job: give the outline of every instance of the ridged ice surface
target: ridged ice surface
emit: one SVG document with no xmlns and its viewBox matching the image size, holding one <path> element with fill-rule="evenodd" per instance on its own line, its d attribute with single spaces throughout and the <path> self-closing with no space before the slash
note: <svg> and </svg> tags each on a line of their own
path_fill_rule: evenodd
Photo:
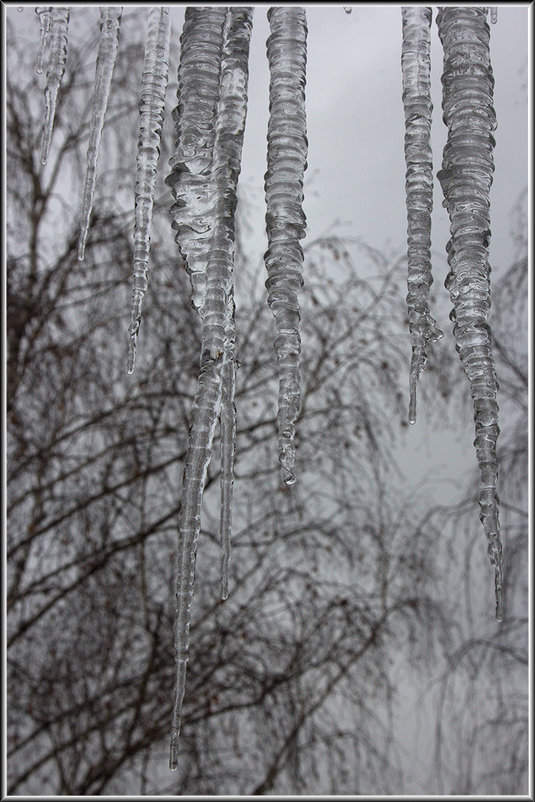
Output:
<svg viewBox="0 0 535 802">
<path fill-rule="evenodd" d="M 306 61 L 306 43 L 307 29 L 305 8 L 285 7 L 270 7 L 268 14 L 271 32 L 267 42 L 267 50 L 270 72 L 267 171 L 265 176 L 267 246 L 266 258 L 268 302 L 275 318 L 276 334 L 274 345 L 277 353 L 279 372 L 279 408 L 278 412 L 279 456 L 283 481 L 288 485 L 295 483 L 295 424 L 300 404 L 300 358 L 301 342 L 299 330 L 300 316 L 298 293 L 303 283 L 303 253 L 299 240 L 305 236 L 306 219 L 303 210 L 303 182 L 307 151 L 305 103 Z"/>
<path fill-rule="evenodd" d="M 191 279 L 193 304 L 200 311 L 203 305 L 206 286 L 206 275 L 209 247 L 213 231 L 213 210 L 212 163 L 215 134 L 215 118 L 219 94 L 221 56 L 226 7 L 187 7 L 181 41 L 181 52 L 177 96 L 178 103 L 173 112 L 177 136 L 174 155 L 170 161 L 172 171 L 166 180 L 172 191 L 176 203 L 171 207 L 172 225 L 177 232 L 175 237 Z"/>
<path fill-rule="evenodd" d="M 408 290 L 407 301 L 412 349 L 409 384 L 410 389 L 409 422 L 416 422 L 416 389 L 420 373 L 424 370 L 428 360 L 427 344 L 443 336 L 429 310 L 429 289 L 433 281 L 431 265 L 431 216 L 433 200 L 433 173 L 431 139 L 432 106 L 430 90 L 430 30 L 432 11 L 429 6 L 402 7 L 402 75 L 405 128 L 406 192 L 408 251 Z"/>
<path fill-rule="evenodd" d="M 36 7 L 35 12 L 39 16 L 40 32 L 40 41 L 37 58 L 36 67 L 36 72 L 41 75 L 42 71 L 42 66 L 44 53 L 48 42 L 50 28 L 52 7 Z"/>
<path fill-rule="evenodd" d="M 94 92 L 90 118 L 90 136 L 87 154 L 87 169 L 82 201 L 81 228 L 78 246 L 78 257 L 80 261 L 84 259 L 86 241 L 92 209 L 95 189 L 100 145 L 114 66 L 117 54 L 122 7 L 100 7 L 100 37 L 96 64 Z"/>
<path fill-rule="evenodd" d="M 439 34 L 444 48 L 443 93 L 443 112 L 448 131 L 448 139 L 444 150 L 442 170 L 437 174 L 442 186 L 451 223 L 451 238 L 447 246 L 450 271 L 445 282 L 453 303 L 452 317 L 457 348 L 470 384 L 474 407 L 476 437 L 474 442 L 480 470 L 480 515 L 488 542 L 488 554 L 495 571 L 496 617 L 500 622 L 503 616 L 502 544 L 500 540 L 497 486 L 498 470 L 496 444 L 499 433 L 496 394 L 498 389 L 491 343 L 491 332 L 487 322 L 490 306 L 490 268 L 488 260 L 488 249 L 490 236 L 490 207 L 489 194 L 494 169 L 493 150 L 495 143 L 492 133 L 497 127 L 492 95 L 494 84 L 489 51 L 489 29 L 486 19 L 486 7 L 444 7 L 439 12 L 437 19 Z"/>
<path fill-rule="evenodd" d="M 177 577 L 175 630 L 176 678 L 169 767 L 173 770 L 178 766 L 178 740 L 189 650 L 189 633 L 194 586 L 196 551 L 199 534 L 202 496 L 217 418 L 221 413 L 221 501 L 222 597 L 227 597 L 235 434 L 234 385 L 235 368 L 234 291 L 233 272 L 237 183 L 240 169 L 247 100 L 248 58 L 253 9 L 236 7 L 226 9 L 189 7 L 186 12 L 179 77 L 179 114 L 175 115 L 178 136 L 177 153 L 171 161 L 173 172 L 168 180 L 177 201 L 172 211 L 177 230 L 177 240 L 192 278 L 192 286 L 203 322 L 201 346 L 201 365 L 194 403 L 184 477 L 179 534 L 179 561 Z M 183 222 L 192 216 L 197 222 L 200 206 L 196 203 L 202 191 L 202 213 L 207 229 L 197 233 L 200 243 L 194 241 L 194 229 Z M 205 106 L 198 74 L 199 68 L 209 78 L 210 94 Z M 192 270 L 189 258 L 197 268 L 203 258 L 205 267 L 200 270 Z M 205 272 L 201 283 L 195 279 L 198 272 Z M 185 161 L 186 137 L 189 159 Z M 209 63 L 198 64 L 206 56 Z M 189 81 L 195 81 L 195 94 Z"/>
<path fill-rule="evenodd" d="M 130 319 L 127 373 L 133 373 L 135 365 L 136 347 L 141 318 L 143 298 L 148 286 L 148 275 L 151 229 L 157 168 L 160 152 L 160 141 L 165 109 L 165 97 L 167 85 L 171 27 L 169 7 L 151 7 L 148 12 L 146 44 L 140 94 L 140 120 L 136 166 L 133 288 Z"/>
<path fill-rule="evenodd" d="M 41 162 L 44 166 L 47 163 L 53 130 L 56 106 L 58 93 L 64 73 L 67 52 L 69 17 L 69 8 L 61 7 L 53 7 L 50 16 L 49 43 L 49 58 L 46 76 L 45 97 L 45 118 L 42 145 Z"/>
</svg>

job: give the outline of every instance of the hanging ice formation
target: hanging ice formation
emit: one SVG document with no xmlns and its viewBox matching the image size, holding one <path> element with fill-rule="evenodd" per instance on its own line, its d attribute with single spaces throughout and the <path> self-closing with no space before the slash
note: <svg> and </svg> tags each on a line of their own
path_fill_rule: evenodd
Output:
<svg viewBox="0 0 535 802">
<path fill-rule="evenodd" d="M 480 470 L 480 516 L 488 542 L 488 554 L 495 573 L 496 617 L 499 622 L 503 617 L 502 546 L 500 540 L 497 486 L 498 468 L 496 445 L 499 432 L 496 393 L 498 388 L 491 345 L 491 332 L 487 322 L 490 306 L 490 268 L 488 260 L 488 248 L 490 236 L 490 206 L 489 195 L 494 167 L 493 150 L 495 143 L 492 132 L 497 128 L 492 94 L 494 83 L 489 50 L 489 29 L 486 19 L 487 8 L 481 7 L 442 7 L 437 17 L 439 35 L 444 48 L 443 93 L 443 116 L 448 129 L 448 139 L 444 149 L 442 170 L 438 173 L 450 219 L 451 238 L 447 245 L 449 273 L 445 282 L 454 307 L 450 316 L 453 321 L 456 346 L 470 383 L 473 401 L 476 437 L 474 443 Z"/>
<path fill-rule="evenodd" d="M 443 336 L 429 310 L 429 289 L 433 281 L 431 267 L 431 215 L 433 199 L 433 175 L 431 141 L 431 125 L 432 105 L 430 91 L 430 30 L 432 11 L 429 6 L 402 7 L 402 66 L 403 100 L 405 119 L 406 196 L 408 231 L 408 290 L 407 301 L 412 350 L 409 385 L 410 389 L 409 412 L 409 421 L 412 425 L 416 420 L 416 389 L 419 376 L 427 364 L 427 345 Z"/>
<path fill-rule="evenodd" d="M 265 257 L 267 273 L 268 303 L 275 317 L 276 333 L 274 344 L 277 354 L 279 370 L 279 406 L 278 411 L 279 457 L 283 482 L 287 485 L 295 483 L 295 425 L 300 403 L 300 360 L 301 342 L 299 330 L 300 317 L 298 292 L 303 283 L 302 269 L 303 253 L 299 240 L 305 236 L 306 219 L 302 208 L 303 194 L 303 182 L 307 151 L 305 103 L 307 15 L 302 7 L 270 7 L 268 14 L 271 32 L 267 42 L 267 52 L 270 70 L 267 170 L 265 178 L 266 220 L 268 247 Z"/>
<path fill-rule="evenodd" d="M 122 7 L 100 7 L 100 38 L 96 64 L 94 92 L 90 120 L 90 137 L 87 155 L 87 170 L 83 195 L 81 219 L 81 227 L 78 246 L 78 260 L 84 260 L 86 238 L 87 238 L 95 188 L 100 145 L 112 76 L 117 53 Z"/>
<path fill-rule="evenodd" d="M 40 41 L 36 66 L 36 72 L 41 75 L 42 72 L 42 63 L 45 49 L 47 45 L 49 36 L 51 17 L 52 7 L 36 7 L 35 12 L 39 16 L 40 30 Z"/>
<path fill-rule="evenodd" d="M 157 166 L 160 153 L 159 147 L 165 108 L 165 97 L 168 79 L 168 69 L 171 29 L 169 7 L 151 7 L 148 12 L 148 25 L 140 97 L 140 118 L 136 170 L 135 203 L 134 265 L 127 369 L 130 374 L 134 372 L 137 340 L 140 324 L 143 299 L 148 283 L 148 269 L 151 229 Z"/>
<path fill-rule="evenodd" d="M 179 531 L 179 549 L 176 594 L 175 641 L 176 677 L 170 751 L 170 768 L 176 770 L 178 763 L 178 740 L 189 650 L 189 636 L 202 496 L 218 414 L 221 413 L 222 445 L 221 491 L 222 500 L 220 537 L 223 553 L 222 596 L 227 596 L 235 422 L 234 417 L 234 292 L 233 288 L 234 220 L 247 100 L 248 58 L 253 9 L 241 7 L 187 7 L 181 41 L 181 53 L 178 77 L 177 106 L 173 114 L 177 136 L 175 156 L 170 160 L 172 171 L 166 180 L 176 199 L 171 211 L 177 241 L 191 281 L 193 302 L 202 317 L 200 372 L 193 406 L 189 443 L 184 474 Z"/>
<path fill-rule="evenodd" d="M 46 75 L 45 98 L 45 119 L 42 144 L 41 164 L 47 164 L 53 129 L 58 93 L 64 73 L 67 50 L 69 15 L 69 8 L 63 7 L 53 7 L 51 11 L 49 33 L 49 61 Z M 46 25 L 43 21 L 41 25 Z"/>
</svg>

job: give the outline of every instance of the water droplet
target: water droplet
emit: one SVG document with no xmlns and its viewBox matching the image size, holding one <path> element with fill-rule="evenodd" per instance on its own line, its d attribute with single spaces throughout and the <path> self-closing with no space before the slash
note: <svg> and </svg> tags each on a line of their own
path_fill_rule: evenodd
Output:
<svg viewBox="0 0 535 802">
<path fill-rule="evenodd" d="M 352 8 L 350 7 L 344 7 L 344 10 L 346 14 L 351 14 L 352 12 Z"/>
</svg>

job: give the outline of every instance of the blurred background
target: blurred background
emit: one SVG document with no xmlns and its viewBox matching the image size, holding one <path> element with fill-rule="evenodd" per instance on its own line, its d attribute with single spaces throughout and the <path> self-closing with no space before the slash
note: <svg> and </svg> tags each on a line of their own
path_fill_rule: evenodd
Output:
<svg viewBox="0 0 535 802">
<path fill-rule="evenodd" d="M 500 488 L 506 603 L 504 623 L 494 620 L 494 584 L 477 502 L 478 478 L 469 387 L 454 346 L 446 291 L 448 223 L 437 181 L 434 207 L 432 312 L 446 336 L 434 345 L 418 390 L 418 422 L 407 426 L 410 344 L 407 324 L 403 125 L 401 97 L 401 15 L 399 6 L 310 7 L 307 86 L 308 164 L 305 185 L 307 230 L 302 298 L 302 405 L 297 428 L 298 482 L 291 490 L 280 488 L 276 428 L 277 379 L 272 316 L 266 305 L 263 179 L 268 111 L 267 6 L 256 7 L 251 46 L 249 105 L 237 220 L 236 291 L 238 428 L 230 596 L 219 602 L 219 433 L 206 481 L 178 773 L 167 769 L 174 673 L 173 626 L 178 514 L 190 412 L 199 364 L 200 322 L 170 224 L 171 196 L 164 182 L 175 139 L 172 117 L 184 7 L 173 6 L 170 76 L 152 235 L 149 288 L 144 300 L 135 374 L 127 376 L 126 363 L 133 254 L 133 195 L 146 8 L 125 7 L 100 156 L 97 190 L 84 262 L 76 256 L 99 25 L 97 7 L 72 7 L 66 70 L 59 96 L 49 162 L 40 166 L 45 76 L 34 72 L 40 29 L 34 7 L 5 4 L 6 241 L 7 793 L 25 795 L 277 795 L 528 794 L 528 116 L 528 6 L 501 6 L 490 34 L 498 127 L 491 204 L 492 326 L 500 394 Z M 439 170 L 446 133 L 440 114 L 442 51 L 433 21 L 434 170 Z"/>
</svg>

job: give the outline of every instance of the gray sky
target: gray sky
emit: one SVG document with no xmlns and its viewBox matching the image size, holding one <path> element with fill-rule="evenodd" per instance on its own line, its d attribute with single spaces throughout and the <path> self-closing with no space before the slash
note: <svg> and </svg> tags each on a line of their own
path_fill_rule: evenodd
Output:
<svg viewBox="0 0 535 802">
<path fill-rule="evenodd" d="M 337 220 L 342 221 L 336 232 L 361 238 L 365 243 L 396 256 L 406 252 L 404 122 L 401 95 L 401 17 L 399 4 L 355 5 L 350 15 L 333 4 L 308 6 L 307 124 L 309 145 L 308 166 L 305 182 L 305 211 L 308 219 L 307 242 L 323 234 Z M 528 33 L 531 28 L 527 5 L 508 4 L 498 8 L 498 23 L 491 26 L 491 51 L 495 80 L 495 105 L 497 117 L 494 182 L 491 197 L 491 265 L 496 269 L 508 266 L 514 257 L 510 233 L 512 208 L 528 184 Z M 264 190 L 269 76 L 265 45 L 269 30 L 266 14 L 268 4 L 256 7 L 252 34 L 248 114 L 241 181 L 251 207 L 248 222 L 254 230 L 246 250 L 259 261 L 266 247 Z M 436 496 L 443 504 L 460 500 L 462 490 L 459 467 L 476 470 L 476 459 L 473 447 L 473 422 L 469 419 L 458 443 L 449 430 L 430 429 L 419 406 L 417 426 L 409 428 L 395 455 L 407 472 L 407 483 L 430 477 L 448 481 Z M 446 133 L 441 110 L 442 51 L 433 18 L 432 38 L 433 144 L 434 172 L 440 169 Z M 448 269 L 445 251 L 449 225 L 438 181 L 435 186 L 433 225 L 434 278 L 437 291 L 447 297 L 443 284 Z M 39 39 L 38 20 L 30 5 L 19 15 L 13 5 L 6 10 L 20 30 L 35 32 L 36 47 Z M 185 6 L 173 7 L 173 38 L 180 35 Z M 443 347 L 454 348 L 448 317 L 437 321 L 449 340 Z M 481 580 L 493 608 L 490 570 Z M 407 405 L 410 345 L 407 331 Z M 420 758 L 426 763 L 426 744 L 421 744 Z M 415 701 L 408 692 L 407 708 L 410 713 Z M 474 497 L 474 520 L 479 516 L 478 504 Z M 176 80 L 176 63 L 170 78 Z"/>
<path fill-rule="evenodd" d="M 399 5 L 354 6 L 349 16 L 341 6 L 308 6 L 307 120 L 309 155 L 305 186 L 305 209 L 308 221 L 307 238 L 314 239 L 337 219 L 351 223 L 341 230 L 359 236 L 373 247 L 404 251 L 406 230 L 405 203 L 404 122 L 401 95 L 401 17 Z M 495 104 L 498 121 L 495 155 L 496 166 L 491 201 L 492 230 L 491 263 L 509 263 L 510 210 L 527 183 L 528 126 L 527 105 L 528 6 L 508 4 L 498 9 L 498 23 L 491 26 L 491 51 L 495 80 Z M 259 237 L 263 232 L 263 174 L 265 170 L 269 78 L 264 44 L 269 31 L 265 5 L 255 9 L 251 55 L 249 107 L 242 178 L 247 187 L 257 187 L 259 206 L 257 227 Z M 441 95 L 442 49 L 433 19 L 432 35 L 433 135 L 434 171 L 440 169 L 447 128 L 442 122 Z M 442 282 L 446 274 L 445 250 L 449 223 L 442 205 L 443 195 L 437 182 L 434 205 L 433 248 L 444 257 L 435 266 L 436 280 Z"/>
<path fill-rule="evenodd" d="M 353 5 L 351 15 L 332 3 L 307 6 L 308 32 L 307 89 L 308 169 L 305 176 L 305 211 L 308 219 L 306 244 L 322 234 L 338 220 L 337 234 L 360 237 L 364 242 L 395 257 L 406 253 L 404 122 L 401 94 L 401 16 L 399 4 Z M 507 4 L 498 7 L 498 23 L 491 26 L 491 53 L 495 79 L 495 103 L 497 118 L 494 183 L 491 192 L 491 264 L 496 272 L 513 260 L 511 238 L 512 208 L 528 183 L 528 55 L 529 5 Z M 266 247 L 264 191 L 269 75 L 266 53 L 268 3 L 255 7 L 251 47 L 248 114 L 240 183 L 248 203 L 247 221 L 253 232 L 245 244 L 250 256 L 259 262 Z M 471 419 L 458 447 L 448 432 L 429 431 L 425 426 L 424 410 L 419 408 L 417 425 L 408 431 L 398 458 L 412 466 L 414 481 L 433 473 L 443 477 L 444 467 L 475 462 Z M 448 313 L 450 305 L 443 283 L 448 270 L 445 252 L 449 223 L 442 201 L 442 192 L 437 180 L 435 187 L 432 240 L 435 288 L 444 312 L 437 320 L 446 337 L 442 347 L 454 347 Z M 433 7 L 432 44 L 433 142 L 434 172 L 440 169 L 447 128 L 442 122 L 441 95 L 442 49 L 434 20 L 437 7 Z M 32 6 L 24 6 L 21 14 L 12 3 L 5 10 L 20 31 L 39 42 L 38 21 Z M 173 41 L 180 37 L 185 6 L 172 6 Z M 76 27 L 77 6 L 71 16 L 71 35 L 84 35 Z M 176 64 L 171 65 L 170 80 L 176 82 Z M 448 497 L 454 498 L 458 490 L 443 488 Z M 410 353 L 409 337 L 407 332 L 407 376 Z M 168 119 L 163 132 L 173 130 Z M 99 9 L 93 8 L 97 26 Z M 437 453 L 445 462 L 437 465 Z"/>
</svg>

